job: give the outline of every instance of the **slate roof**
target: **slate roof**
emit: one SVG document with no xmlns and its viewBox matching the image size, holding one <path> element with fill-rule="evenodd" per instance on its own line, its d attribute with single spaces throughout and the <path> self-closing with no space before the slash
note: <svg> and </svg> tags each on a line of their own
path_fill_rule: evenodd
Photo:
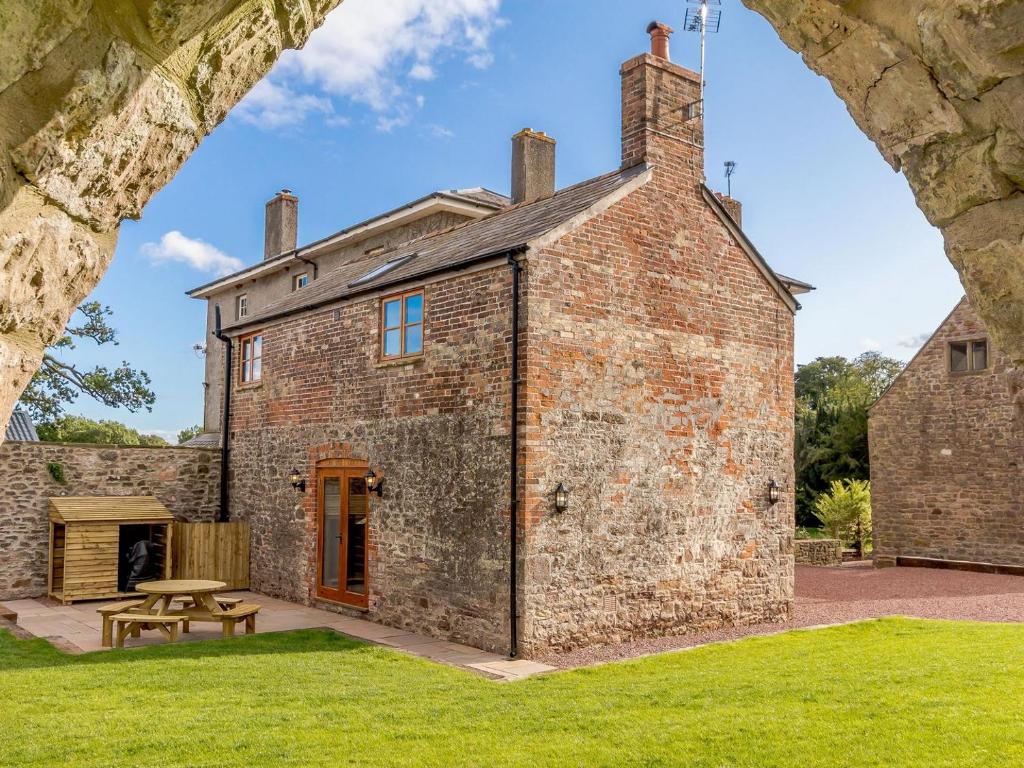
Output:
<svg viewBox="0 0 1024 768">
<path fill-rule="evenodd" d="M 565 223 L 624 186 L 649 169 L 641 164 L 627 169 L 618 170 L 561 190 L 549 197 L 503 209 L 477 220 L 403 244 L 392 250 L 369 258 L 343 264 L 322 275 L 307 288 L 294 292 L 254 314 L 226 326 L 225 330 L 256 324 L 298 310 L 320 306 L 348 296 L 378 289 L 387 285 L 418 278 L 443 270 L 460 267 L 516 249 Z M 376 279 L 349 285 L 376 268 L 401 259 L 409 259 Z"/>
<path fill-rule="evenodd" d="M 35 427 L 28 413 L 20 408 L 16 408 L 13 412 L 6 430 L 5 439 L 12 441 L 39 441 Z"/>
<path fill-rule="evenodd" d="M 203 448 L 221 448 L 221 436 L 219 432 L 203 432 L 185 442 L 180 444 L 180 447 Z"/>
</svg>

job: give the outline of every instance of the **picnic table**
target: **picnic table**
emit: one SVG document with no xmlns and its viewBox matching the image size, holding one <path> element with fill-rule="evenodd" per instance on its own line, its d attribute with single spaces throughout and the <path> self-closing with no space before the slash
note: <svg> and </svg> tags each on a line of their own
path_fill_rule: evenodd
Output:
<svg viewBox="0 0 1024 768">
<path fill-rule="evenodd" d="M 142 600 L 116 604 L 100 610 L 104 615 L 103 644 L 109 646 L 113 639 L 110 624 L 117 623 L 116 644 L 120 647 L 129 632 L 137 638 L 140 629 L 156 628 L 172 642 L 176 641 L 178 626 L 188 633 L 190 623 L 195 621 L 221 623 L 224 637 L 233 635 L 236 624 L 245 621 L 247 634 L 255 633 L 255 618 L 261 607 L 253 604 L 241 605 L 242 599 L 219 597 L 214 594 L 227 586 L 225 582 L 210 580 L 160 580 L 137 584 L 137 591 L 147 596 Z M 183 603 L 182 607 L 171 607 L 174 602 Z"/>
</svg>

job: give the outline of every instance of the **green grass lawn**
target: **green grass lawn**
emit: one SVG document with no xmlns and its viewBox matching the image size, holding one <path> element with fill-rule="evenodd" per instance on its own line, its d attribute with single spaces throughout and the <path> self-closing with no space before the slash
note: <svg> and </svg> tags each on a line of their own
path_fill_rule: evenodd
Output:
<svg viewBox="0 0 1024 768">
<path fill-rule="evenodd" d="M 101 653 L 70 658 L 40 640 L 22 641 L 0 631 L 0 766 L 272 766 L 757 766 L 1008 766 L 1024 764 L 1024 626 L 887 619 L 816 631 L 798 631 L 502 684 L 318 630 Z"/>
</svg>

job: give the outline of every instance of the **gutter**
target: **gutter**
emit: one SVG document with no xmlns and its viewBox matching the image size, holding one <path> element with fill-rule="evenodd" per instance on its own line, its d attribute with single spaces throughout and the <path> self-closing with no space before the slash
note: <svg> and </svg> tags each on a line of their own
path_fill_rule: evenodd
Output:
<svg viewBox="0 0 1024 768">
<path fill-rule="evenodd" d="M 215 326 L 214 335 L 217 339 L 225 344 L 224 398 L 222 416 L 222 437 L 220 471 L 219 505 L 218 522 L 230 522 L 228 473 L 229 469 L 230 435 L 230 416 L 232 377 L 232 339 L 221 331 L 221 321 L 220 304 L 215 307 Z"/>
</svg>

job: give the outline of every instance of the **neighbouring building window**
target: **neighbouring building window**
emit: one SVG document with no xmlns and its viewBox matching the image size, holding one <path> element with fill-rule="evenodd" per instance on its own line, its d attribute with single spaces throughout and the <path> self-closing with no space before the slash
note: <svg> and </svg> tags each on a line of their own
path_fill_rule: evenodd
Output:
<svg viewBox="0 0 1024 768">
<path fill-rule="evenodd" d="M 423 352 L 424 295 L 422 289 L 383 299 L 381 306 L 381 340 L 382 358 L 393 359 L 417 355 Z"/>
<path fill-rule="evenodd" d="M 246 317 L 248 314 L 248 302 L 246 294 L 242 294 L 236 297 L 236 319 L 240 319 Z"/>
<path fill-rule="evenodd" d="M 241 367 L 240 376 L 242 384 L 261 380 L 262 370 L 262 349 L 263 341 L 261 332 L 241 338 Z"/>
<path fill-rule="evenodd" d="M 294 291 L 302 288 L 308 285 L 309 281 L 309 277 L 308 273 L 301 273 L 292 277 L 292 290 Z"/>
<path fill-rule="evenodd" d="M 988 366 L 987 340 L 952 341 L 948 344 L 949 368 L 952 373 L 965 373 L 985 370 Z"/>
</svg>

